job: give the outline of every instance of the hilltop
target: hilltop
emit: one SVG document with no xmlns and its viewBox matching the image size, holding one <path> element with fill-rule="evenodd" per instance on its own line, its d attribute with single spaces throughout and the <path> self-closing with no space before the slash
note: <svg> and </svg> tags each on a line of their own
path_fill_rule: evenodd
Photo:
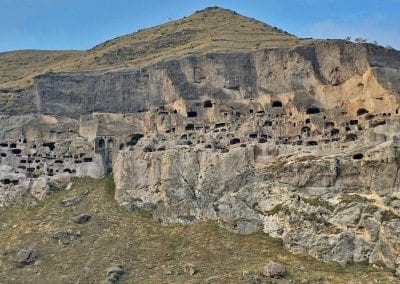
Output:
<svg viewBox="0 0 400 284">
<path fill-rule="evenodd" d="M 209 52 L 219 52 L 248 51 L 265 48 L 290 47 L 300 43 L 300 39 L 281 30 L 258 21 L 238 14 L 232 11 L 217 7 L 212 7 L 199 11 L 188 17 L 151 28 L 146 29 L 110 40 L 100 44 L 86 51 L 39 51 L 31 50 L 0 53 L 0 89 L 15 88 L 22 88 L 33 84 L 32 77 L 47 72 L 56 72 L 94 70 L 112 70 L 118 68 L 124 68 L 135 67 L 170 58 L 175 58 L 190 54 L 199 54 Z"/>
</svg>

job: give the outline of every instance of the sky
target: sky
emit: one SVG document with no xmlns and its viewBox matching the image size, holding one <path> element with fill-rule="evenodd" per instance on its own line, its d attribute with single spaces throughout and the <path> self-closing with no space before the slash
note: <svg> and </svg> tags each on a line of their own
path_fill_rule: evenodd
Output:
<svg viewBox="0 0 400 284">
<path fill-rule="evenodd" d="M 104 41 L 145 28 L 182 18 L 206 7 L 217 6 L 233 10 L 245 16 L 255 18 L 270 25 L 278 27 L 300 37 L 329 38 L 361 37 L 365 38 L 370 42 L 375 41 L 384 46 L 390 45 L 400 50 L 400 0 L 218 0 L 75 0 L 0 0 L 0 52 L 21 49 L 55 49 L 59 50 L 72 49 L 88 49 Z"/>
</svg>

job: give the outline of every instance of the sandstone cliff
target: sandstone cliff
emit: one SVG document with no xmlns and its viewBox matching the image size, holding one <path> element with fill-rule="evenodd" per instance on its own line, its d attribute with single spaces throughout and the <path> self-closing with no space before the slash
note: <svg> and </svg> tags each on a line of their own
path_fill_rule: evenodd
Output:
<svg viewBox="0 0 400 284">
<path fill-rule="evenodd" d="M 281 238 L 287 248 L 325 260 L 333 260 L 343 263 L 367 261 L 397 268 L 400 264 L 399 244 L 400 204 L 398 169 L 399 165 L 399 136 L 400 52 L 370 44 L 357 44 L 340 40 L 303 40 L 255 21 L 255 28 L 264 29 L 257 36 L 260 45 L 250 47 L 231 38 L 228 48 L 223 48 L 222 32 L 216 34 L 210 48 L 185 49 L 174 58 L 169 50 L 146 61 L 141 57 L 133 64 L 121 67 L 122 54 L 132 52 L 132 45 L 114 58 L 109 50 L 114 45 L 120 46 L 118 39 L 95 48 L 106 48 L 96 65 L 88 65 L 88 70 L 65 70 L 44 73 L 34 77 L 33 84 L 17 89 L 11 87 L 0 90 L 0 104 L 1 205 L 26 192 L 41 199 L 47 189 L 41 183 L 59 186 L 68 183 L 70 176 L 86 176 L 99 177 L 112 170 L 116 186 L 115 199 L 121 205 L 149 210 L 160 222 L 171 223 L 176 222 L 189 223 L 205 219 L 216 219 L 224 226 L 240 233 L 249 233 L 261 228 L 269 235 Z M 206 17 L 243 21 L 242 17 L 220 8 L 199 12 L 181 23 L 196 26 L 193 22 Z M 161 43 L 173 49 L 196 42 L 190 33 L 180 33 Z M 209 25 L 219 26 L 219 21 L 207 21 Z M 139 33 L 127 38 L 141 38 Z"/>
</svg>

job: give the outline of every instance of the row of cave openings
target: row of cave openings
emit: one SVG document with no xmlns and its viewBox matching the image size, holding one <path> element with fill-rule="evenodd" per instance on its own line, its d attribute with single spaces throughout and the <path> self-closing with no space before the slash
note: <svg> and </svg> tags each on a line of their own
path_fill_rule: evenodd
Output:
<svg viewBox="0 0 400 284">
<path fill-rule="evenodd" d="M 320 108 L 316 107 L 310 107 L 306 109 L 306 114 L 316 114 L 321 112 Z M 276 100 L 271 102 L 273 103 L 271 104 L 272 108 L 283 108 L 283 105 L 281 101 Z M 213 104 L 211 100 L 207 100 L 203 102 L 203 107 L 206 108 L 212 108 L 213 106 Z M 197 112 L 192 110 L 191 110 L 187 112 L 187 117 L 192 118 L 197 117 Z M 250 114 L 253 114 L 255 110 L 251 109 L 249 111 Z M 240 117 L 241 115 L 241 113 L 237 112 L 236 111 L 236 116 Z M 265 113 L 265 111 L 258 111 L 257 114 Z M 175 110 L 174 112 L 176 113 L 177 111 Z"/>
<path fill-rule="evenodd" d="M 102 153 L 103 152 L 111 151 L 116 149 L 117 141 L 118 140 L 114 137 L 97 137 L 96 140 L 96 152 Z M 144 135 L 142 134 L 134 134 L 130 136 L 128 141 L 120 143 L 118 147 L 119 150 L 122 150 L 130 146 L 135 146 Z"/>
</svg>

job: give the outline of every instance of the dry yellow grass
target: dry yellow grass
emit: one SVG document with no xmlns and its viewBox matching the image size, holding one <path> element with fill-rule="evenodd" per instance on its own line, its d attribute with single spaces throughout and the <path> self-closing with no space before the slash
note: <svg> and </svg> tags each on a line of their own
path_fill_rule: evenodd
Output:
<svg viewBox="0 0 400 284">
<path fill-rule="evenodd" d="M 389 283 L 394 281 L 389 270 L 377 269 L 365 264 L 343 267 L 334 263 L 322 263 L 306 256 L 292 254 L 285 250 L 279 240 L 270 238 L 261 232 L 248 235 L 240 235 L 226 231 L 213 222 L 203 222 L 192 225 L 162 225 L 147 216 L 145 210 L 131 213 L 117 205 L 113 199 L 113 185 L 110 177 L 100 180 L 84 179 L 75 179 L 72 191 L 63 190 L 55 192 L 35 208 L 27 209 L 27 202 L 21 202 L 13 207 L 0 210 L 0 283 L 98 283 L 105 278 L 105 270 L 112 265 L 121 264 L 126 272 L 121 280 L 125 283 L 249 283 L 254 280 L 268 281 L 258 274 L 263 266 L 270 260 L 281 262 L 287 267 L 289 273 L 285 281 L 289 279 L 299 281 L 306 279 L 313 283 L 320 281 L 324 283 L 373 283 L 376 278 L 381 283 Z M 40 264 L 16 268 L 15 255 L 18 248 L 32 248 L 38 252 Z M 55 232 L 67 230 L 81 231 L 81 237 L 66 244 L 60 244 L 52 237 Z M 75 207 L 66 208 L 60 203 L 65 197 L 83 196 L 83 201 Z M 90 222 L 80 225 L 71 222 L 70 218 L 79 213 L 87 213 L 93 216 Z M 192 276 L 183 273 L 183 265 L 193 263 L 199 272 Z M 88 189 L 88 195 L 82 195 Z"/>
</svg>

